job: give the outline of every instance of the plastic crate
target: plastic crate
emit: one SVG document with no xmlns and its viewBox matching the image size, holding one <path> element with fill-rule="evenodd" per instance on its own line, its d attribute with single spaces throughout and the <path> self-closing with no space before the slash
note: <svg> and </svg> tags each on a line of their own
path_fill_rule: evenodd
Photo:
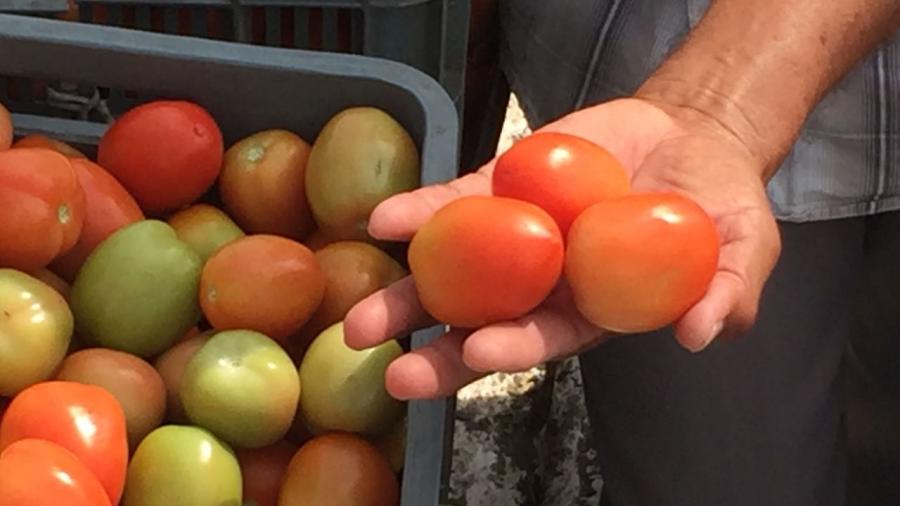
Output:
<svg viewBox="0 0 900 506">
<path fill-rule="evenodd" d="M 0 0 L 0 12 L 33 14 L 37 15 L 56 14 L 65 12 L 69 9 L 68 0 Z"/>
<path fill-rule="evenodd" d="M 346 107 L 364 104 L 383 108 L 404 125 L 421 148 L 423 184 L 445 181 L 454 177 L 457 169 L 459 127 L 457 114 L 447 93 L 432 79 L 417 70 L 401 64 L 359 56 L 258 47 L 19 16 L 0 14 L 0 86 L 4 79 L 58 80 L 90 86 L 101 85 L 114 89 L 136 90 L 141 96 L 181 98 L 199 102 L 215 116 L 228 143 L 253 132 L 274 127 L 287 128 L 312 141 L 327 119 Z M 444 495 L 452 441 L 453 399 L 409 403 L 406 465 L 403 477 L 402 506 L 436 506 Z M 12 103 L 11 107 L 17 134 L 44 133 L 81 147 L 95 146 L 108 124 L 29 114 L 22 103 Z M 412 334 L 412 347 L 419 347 L 444 331 L 439 326 Z"/>
<path fill-rule="evenodd" d="M 360 54 L 385 58 L 414 66 L 435 78 L 444 86 L 461 113 L 468 37 L 469 0 L 78 0 L 80 21 L 160 32 L 233 41 L 251 44 Z"/>
</svg>

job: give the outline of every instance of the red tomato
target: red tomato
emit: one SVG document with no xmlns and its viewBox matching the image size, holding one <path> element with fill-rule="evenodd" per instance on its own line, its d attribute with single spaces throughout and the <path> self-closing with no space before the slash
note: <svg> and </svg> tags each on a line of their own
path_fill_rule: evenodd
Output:
<svg viewBox="0 0 900 506">
<path fill-rule="evenodd" d="M 203 269 L 200 286 L 200 304 L 207 319 L 218 330 L 245 329 L 260 332 L 273 339 L 282 341 L 298 331 L 311 317 L 322 301 L 325 289 L 325 277 L 314 254 L 304 245 L 286 238 L 270 235 L 252 235 L 234 241 L 221 248 L 208 260 Z"/>
<path fill-rule="evenodd" d="M 70 158 L 86 158 L 85 155 L 73 147 L 61 141 L 44 136 L 40 134 L 34 134 L 23 137 L 14 143 L 12 147 L 33 147 L 50 149 Z"/>
<path fill-rule="evenodd" d="M 44 267 L 59 255 L 68 251 L 74 246 L 82 229 L 85 212 L 85 198 L 75 172 L 67 158 L 51 150 L 35 148 L 17 148 L 0 152 L 0 217 L 0 267 L 9 267 L 28 272 Z"/>
<path fill-rule="evenodd" d="M 565 133 L 535 133 L 520 141 L 498 158 L 492 178 L 493 193 L 498 196 L 515 198 L 527 201 L 542 207 L 555 219 L 565 238 L 571 224 L 587 207 L 604 199 L 626 195 L 630 189 L 630 178 L 624 167 L 606 150 L 600 146 L 582 138 Z"/>
<path fill-rule="evenodd" d="M 24 390 L 13 399 L 0 426 L 0 451 L 23 439 L 43 439 L 60 445 L 73 453 L 99 480 L 112 504 L 117 504 L 123 491 L 128 459 L 128 447 L 125 416 L 122 408 L 116 399 L 104 389 L 96 386 L 70 382 L 52 381 L 37 384 Z"/>
<path fill-rule="evenodd" d="M 102 138 L 98 150 L 98 163 L 116 177 L 133 196 L 147 214 L 157 215 L 183 207 L 198 199 L 214 183 L 221 169 L 224 151 L 222 134 L 213 117 L 199 105 L 183 101 L 156 101 L 133 108 L 114 123 Z"/>
<path fill-rule="evenodd" d="M 535 205 L 523 201 L 498 197 L 472 196 L 459 199 L 440 209 L 415 235 L 409 247 L 409 264 L 422 305 L 433 317 L 452 326 L 472 328 L 520 317 L 531 311 L 545 299 L 555 286 L 561 274 L 564 252 L 563 241 L 557 225 L 547 213 Z"/>
<path fill-rule="evenodd" d="M 61 446 L 49 441 L 34 439 L 25 439 L 12 444 L 0 454 L 0 506 L 110 506 L 110 500 L 98 480 L 75 455 Z"/>
<path fill-rule="evenodd" d="M 235 451 L 240 464 L 243 484 L 244 502 L 251 502 L 256 506 L 277 506 L 279 493 L 286 470 L 297 450 L 297 446 L 286 441 L 282 441 L 273 445 L 258 449 L 236 449 Z"/>
<path fill-rule="evenodd" d="M 98 165 L 86 159 L 72 159 L 71 162 L 85 195 L 86 209 L 83 229 L 77 243 L 69 252 L 55 260 L 51 266 L 52 270 L 70 282 L 73 282 L 81 266 L 96 246 L 110 235 L 126 225 L 142 220 L 144 216 L 136 201 L 114 177 Z"/>
<path fill-rule="evenodd" d="M 565 276 L 571 286 L 578 310 L 595 325 L 619 333 L 633 333 L 655 330 L 674 322 L 703 297 L 717 268 L 719 248 L 719 239 L 714 221 L 691 199 L 672 193 L 653 193 L 632 195 L 599 203 L 586 210 L 575 222 L 570 231 L 565 263 Z"/>
<path fill-rule="evenodd" d="M 8 110 L 0 102 L 0 150 L 5 150 L 9 148 L 12 142 L 13 136 L 13 128 L 11 118 Z"/>
</svg>

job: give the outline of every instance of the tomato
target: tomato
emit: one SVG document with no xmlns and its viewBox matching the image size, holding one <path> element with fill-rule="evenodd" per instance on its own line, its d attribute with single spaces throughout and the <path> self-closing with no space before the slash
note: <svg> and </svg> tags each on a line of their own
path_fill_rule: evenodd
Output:
<svg viewBox="0 0 900 506">
<path fill-rule="evenodd" d="M 110 500 L 99 481 L 85 465 L 72 453 L 61 446 L 49 441 L 34 439 L 25 439 L 13 443 L 0 454 L 0 506 L 110 506 Z"/>
<path fill-rule="evenodd" d="M 235 450 L 241 467 L 245 503 L 250 502 L 255 506 L 277 506 L 283 477 L 290 463 L 298 448 L 293 444 L 285 441 L 281 441 L 273 445 L 254 450 L 242 449 Z"/>
<path fill-rule="evenodd" d="M 124 226 L 144 219 L 143 213 L 134 199 L 122 186 L 119 182 L 100 166 L 86 159 L 73 159 L 71 162 L 85 195 L 86 209 L 83 229 L 75 246 L 67 253 L 56 259 L 50 266 L 53 270 L 70 282 L 74 280 L 79 270 L 89 255 L 103 240 Z"/>
<path fill-rule="evenodd" d="M 321 230 L 331 238 L 345 240 L 371 240 L 368 234 L 368 220 L 371 213 L 380 202 L 395 194 L 414 189 L 420 185 L 420 163 L 417 147 L 407 131 L 393 118 L 383 111 L 369 107 L 355 107 L 343 111 L 336 115 L 323 127 L 311 150 L 306 173 L 306 191 L 315 220 Z"/>
<path fill-rule="evenodd" d="M 268 130 L 251 135 L 232 146 L 225 154 L 224 167 L 219 180 L 220 195 L 227 210 L 245 230 L 251 233 L 278 235 L 300 241 L 312 231 L 314 223 L 306 196 L 305 175 L 310 148 L 308 143 L 293 133 L 283 130 Z"/>
<path fill-rule="evenodd" d="M 158 372 L 148 363 L 136 356 L 122 352 L 99 348 L 77 351 L 65 359 L 56 377 L 62 381 L 70 381 L 99 386 L 111 393 L 120 403 L 125 413 L 127 434 L 130 448 L 135 448 L 143 438 L 162 423 L 166 406 L 166 392 L 164 383 Z"/>
<path fill-rule="evenodd" d="M 167 419 L 172 422 L 181 423 L 187 423 L 188 419 L 184 411 L 181 399 L 181 387 L 185 371 L 189 362 L 210 338 L 213 332 L 208 332 L 189 338 L 177 344 L 158 357 L 154 364 L 164 382 L 166 389 Z"/>
<path fill-rule="evenodd" d="M 498 158 L 492 177 L 493 195 L 515 198 L 533 203 L 547 211 L 556 220 L 564 239 L 572 222 L 589 206 L 604 199 L 627 195 L 630 189 L 630 176 L 614 156 L 602 147 L 582 138 L 566 134 L 549 132 L 534 134 L 518 142 Z"/>
<path fill-rule="evenodd" d="M 328 237 L 320 230 L 316 230 L 308 236 L 304 242 L 305 245 L 315 252 L 319 250 L 336 241 Z"/>
<path fill-rule="evenodd" d="M 399 502 L 399 484 L 387 460 L 373 445 L 354 435 L 337 433 L 320 436 L 305 444 L 292 459 L 285 475 L 279 499 L 279 506 L 397 506 Z"/>
<path fill-rule="evenodd" d="M 220 173 L 224 151 L 222 134 L 213 117 L 199 105 L 183 101 L 155 101 L 130 109 L 111 126 L 101 140 L 98 149 L 98 163 L 112 173 L 134 197 L 147 214 L 156 215 L 175 210 L 194 202 L 208 190 Z"/>
<path fill-rule="evenodd" d="M 595 204 L 577 219 L 570 231 L 565 263 L 565 276 L 571 286 L 576 305 L 585 318 L 600 327 L 620 333 L 646 332 L 661 328 L 675 321 L 703 297 L 717 268 L 719 248 L 719 240 L 715 223 L 696 203 L 686 197 L 671 193 L 650 193 L 632 195 Z"/>
<path fill-rule="evenodd" d="M 3 212 L 0 216 L 0 267 L 10 267 L 26 271 L 31 271 L 44 267 L 59 255 L 68 251 L 74 246 L 81 232 L 85 215 L 85 198 L 75 172 L 67 158 L 50 150 L 34 148 L 17 148 L 0 152 L 0 208 Z"/>
<path fill-rule="evenodd" d="M 176 232 L 179 238 L 190 246 L 204 262 L 223 246 L 237 239 L 245 236 L 244 232 L 237 226 L 227 214 L 212 206 L 205 204 L 196 204 L 173 215 L 167 220 L 169 224 Z"/>
<path fill-rule="evenodd" d="M 72 287 L 64 280 L 56 274 L 46 268 L 42 268 L 28 274 L 46 284 L 58 292 L 67 301 Z"/>
<path fill-rule="evenodd" d="M 87 158 L 84 154 L 75 148 L 61 141 L 39 134 L 31 134 L 20 139 L 13 144 L 13 147 L 29 147 L 50 149 L 70 158 Z"/>
<path fill-rule="evenodd" d="M 395 473 L 400 473 L 404 467 L 406 448 L 406 438 L 408 427 L 407 418 L 404 417 L 384 436 L 373 442 L 388 459 Z"/>
<path fill-rule="evenodd" d="M 232 450 L 224 443 L 207 431 L 196 427 L 170 425 L 159 428 L 145 438 L 135 452 L 128 469 L 128 478 L 122 506 L 241 506 L 242 488 L 239 464 Z"/>
<path fill-rule="evenodd" d="M 146 358 L 155 356 L 171 346 L 199 321 L 200 317 L 197 295 L 201 266 L 200 258 L 188 245 L 178 239 L 173 229 L 166 223 L 154 220 L 143 220 L 124 227 L 113 234 L 99 245 L 84 264 L 76 279 L 71 292 L 71 307 L 74 314 L 78 333 L 92 344 L 127 352 Z"/>
<path fill-rule="evenodd" d="M 439 320 L 452 326 L 474 328 L 523 316 L 532 310 L 548 296 L 559 280 L 563 265 L 564 247 L 558 226 L 547 213 L 535 205 L 523 201 L 498 197 L 472 196 L 459 199 L 438 210 L 413 238 L 408 252 L 410 267 L 421 302 L 426 311 Z"/>
<path fill-rule="evenodd" d="M 287 434 L 297 409 L 301 386 L 297 369 L 285 351 L 274 341 L 255 331 L 237 330 L 217 333 L 196 353 L 189 363 L 182 379 L 181 398 L 187 416 L 194 424 L 206 428 L 231 445 L 244 448 L 257 448 L 274 444 Z"/>
<path fill-rule="evenodd" d="M 322 300 L 325 288 L 325 279 L 314 254 L 305 246 L 289 239 L 270 235 L 252 235 L 235 241 L 221 248 L 204 266 L 200 286 L 200 304 L 207 319 L 217 330 L 246 329 L 257 331 L 281 342 L 298 331 L 310 318 Z"/>
<path fill-rule="evenodd" d="M 303 393 L 300 400 L 301 412 L 309 427 L 316 434 L 331 431 L 353 432 L 373 436 L 380 436 L 388 432 L 403 414 L 404 404 L 392 397 L 385 389 L 384 378 L 388 365 L 402 354 L 402 349 L 396 341 L 389 341 L 376 347 L 360 351 L 349 348 L 344 342 L 343 323 L 338 323 L 328 329 L 315 339 L 303 359 L 299 370 Z"/>
<path fill-rule="evenodd" d="M 11 146 L 13 138 L 13 127 L 11 117 L 9 111 L 0 102 L 0 151 L 8 149 Z"/>
<path fill-rule="evenodd" d="M 24 273 L 9 269 L 0 269 L 0 395 L 14 395 L 29 386 L 50 378 L 64 357 L 69 346 L 74 324 L 72 314 L 62 295 L 46 284 Z"/>
<path fill-rule="evenodd" d="M 53 381 L 37 384 L 23 391 L 14 398 L 0 426 L 0 452 L 20 439 L 42 439 L 56 443 L 70 451 L 89 468 L 99 480 L 112 504 L 117 504 L 122 493 L 128 457 L 125 416 L 119 403 L 109 392 L 99 387 L 70 382 Z"/>
<path fill-rule="evenodd" d="M 305 334 L 314 337 L 333 324 L 343 320 L 349 310 L 357 303 L 373 293 L 407 276 L 405 269 L 386 253 L 367 243 L 346 241 L 331 244 L 315 253 L 319 265 L 326 279 L 324 297 L 316 312 L 303 330 Z"/>
</svg>

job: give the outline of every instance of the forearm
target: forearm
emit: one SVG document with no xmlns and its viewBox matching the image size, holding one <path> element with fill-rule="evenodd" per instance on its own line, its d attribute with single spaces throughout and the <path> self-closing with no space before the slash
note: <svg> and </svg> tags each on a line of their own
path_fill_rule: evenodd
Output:
<svg viewBox="0 0 900 506">
<path fill-rule="evenodd" d="M 737 136 L 760 162 L 761 176 L 768 180 L 792 145 L 806 117 L 828 90 L 860 60 L 894 32 L 900 24 L 900 0 L 713 0 L 710 9 L 684 43 L 648 80 L 638 92 L 638 96 L 677 105 L 712 118 Z"/>
</svg>

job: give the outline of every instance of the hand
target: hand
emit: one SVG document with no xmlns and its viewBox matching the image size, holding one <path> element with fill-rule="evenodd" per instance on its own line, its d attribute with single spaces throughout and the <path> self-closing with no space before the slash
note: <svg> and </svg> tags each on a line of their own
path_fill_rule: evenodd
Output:
<svg viewBox="0 0 900 506">
<path fill-rule="evenodd" d="M 780 252 L 780 237 L 766 197 L 762 162 L 729 130 L 701 112 L 638 99 L 621 99 L 576 112 L 542 129 L 583 136 L 609 149 L 632 174 L 633 190 L 671 190 L 693 197 L 715 220 L 722 243 L 718 270 L 705 296 L 674 325 L 677 339 L 687 349 L 698 353 L 724 331 L 731 333 L 745 330 L 754 323 L 761 290 Z M 530 314 L 515 321 L 496 324 L 472 331 L 452 330 L 428 345 L 397 359 L 387 370 L 386 385 L 391 394 L 402 399 L 445 397 L 487 373 L 523 371 L 545 362 L 576 354 L 603 341 L 607 336 L 579 315 L 564 282 L 547 301 Z M 377 207 L 370 218 L 369 231 L 376 238 L 406 242 L 442 206 L 464 195 L 490 194 L 493 161 L 477 172 L 447 183 L 395 196 Z M 411 277 L 366 298 L 351 310 L 345 321 L 346 341 L 350 346 L 361 350 L 412 330 L 435 324 L 420 306 Z"/>
</svg>

